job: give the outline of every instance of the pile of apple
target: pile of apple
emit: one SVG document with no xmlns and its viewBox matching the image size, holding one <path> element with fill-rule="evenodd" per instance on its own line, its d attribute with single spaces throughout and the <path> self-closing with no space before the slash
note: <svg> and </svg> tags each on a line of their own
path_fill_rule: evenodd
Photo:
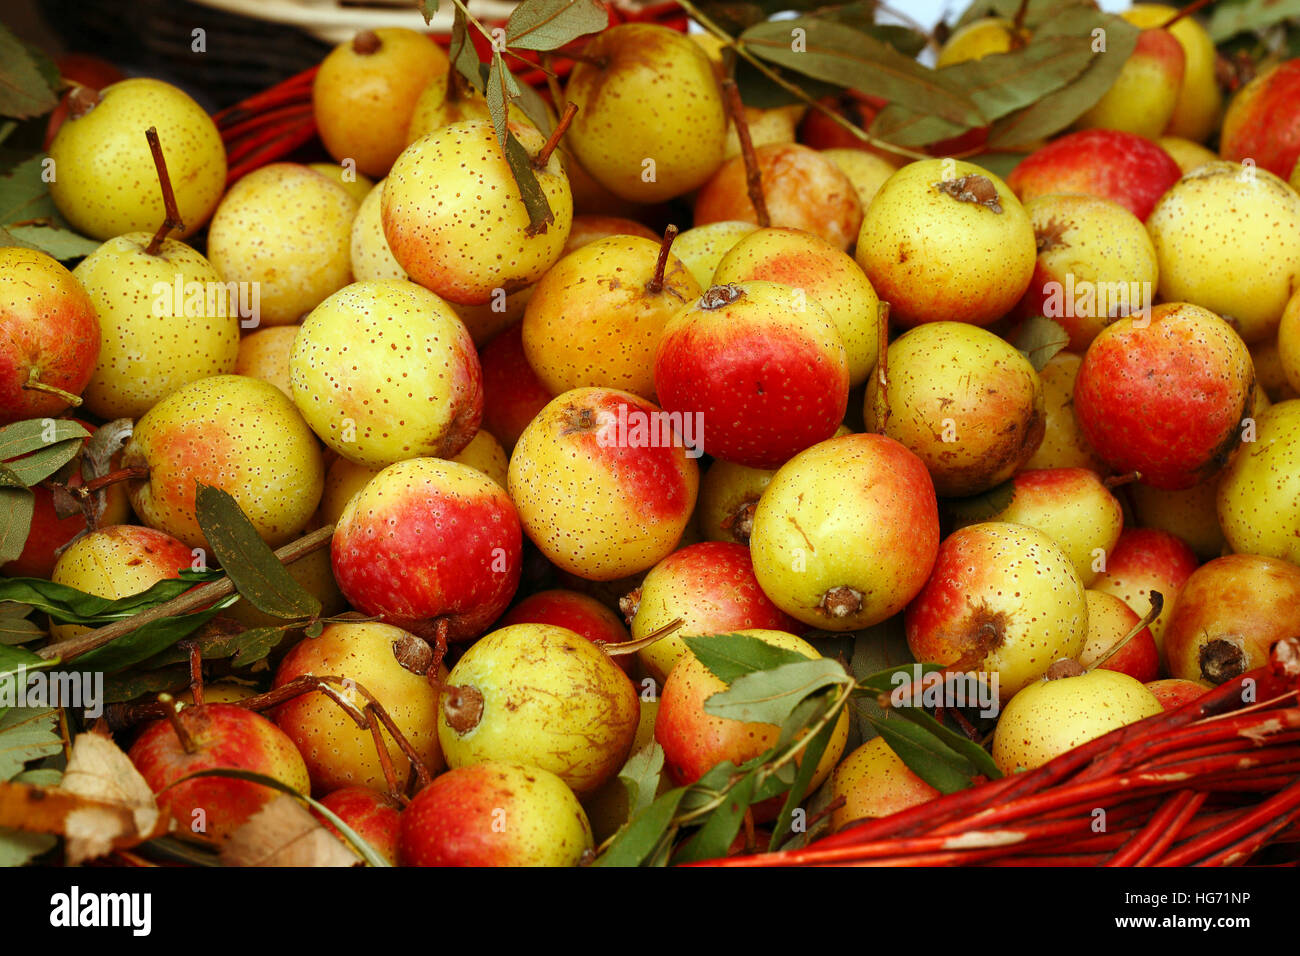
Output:
<svg viewBox="0 0 1300 956">
<path fill-rule="evenodd" d="M 295 696 L 262 715 L 238 705 L 250 682 L 210 684 L 204 702 L 122 738 L 155 791 L 205 766 L 252 768 L 319 797 L 392 861 L 413 864 L 577 864 L 626 818 L 619 769 L 655 740 L 677 785 L 771 748 L 779 728 L 722 719 L 704 705 L 724 684 L 687 651 L 683 636 L 743 632 L 815 658 L 819 634 L 861 632 L 901 615 L 914 658 L 995 679 L 1002 712 L 991 746 L 1003 771 L 1027 768 L 1265 663 L 1270 644 L 1300 632 L 1300 60 L 1266 70 L 1222 109 L 1209 37 L 1193 18 L 1159 30 L 1172 9 L 1141 4 L 1126 16 L 1145 31 L 1114 89 L 1061 138 L 1038 144 L 1005 180 L 977 162 L 939 156 L 912 161 L 870 148 L 802 109 L 746 110 L 751 168 L 725 107 L 718 43 L 651 25 L 614 26 L 588 43 L 562 94 L 577 109 L 562 137 L 542 130 L 513 106 L 508 121 L 539 179 L 554 221 L 533 229 L 483 96 L 463 85 L 438 47 L 408 30 L 367 31 L 327 56 L 314 83 L 319 137 L 338 165 L 270 164 L 225 187 L 226 157 L 214 122 L 180 89 L 134 78 L 76 97 L 50 148 L 53 199 L 75 229 L 104 243 L 71 271 L 41 252 L 0 248 L 0 422 L 74 414 L 88 421 L 135 420 L 100 528 L 57 515 L 44 488 L 24 555 L 3 568 L 116 598 L 178 574 L 207 546 L 195 514 L 196 481 L 226 489 L 273 548 L 332 523 L 332 548 L 292 566 L 333 617 L 320 634 L 277 651 L 272 689 L 311 674 L 357 685 Z M 833 823 L 888 813 L 937 794 L 876 739 L 848 754 L 845 714 L 815 774 L 842 798 Z M 160 796 L 182 827 L 225 839 L 272 796 L 250 782 L 204 777 Z M 1010 50 L 1012 25 L 987 19 L 952 36 L 941 63 Z M 157 127 L 184 227 L 154 243 L 164 210 L 144 129 Z M 1011 344 L 1044 315 L 1058 322 L 1069 344 L 1043 364 Z M 348 715 L 369 698 L 380 700 L 406 740 L 373 737 Z M 256 292 L 259 323 L 203 293 L 218 287 Z M 667 209 L 693 213 L 691 228 L 654 231 Z M 756 209 L 748 172 L 758 171 L 765 214 Z M 206 226 L 205 253 L 185 242 Z"/>
</svg>

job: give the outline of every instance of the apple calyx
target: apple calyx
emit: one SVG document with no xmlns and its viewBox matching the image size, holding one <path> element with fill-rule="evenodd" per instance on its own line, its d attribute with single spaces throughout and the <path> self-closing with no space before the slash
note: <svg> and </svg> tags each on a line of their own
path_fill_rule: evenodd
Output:
<svg viewBox="0 0 1300 956">
<path fill-rule="evenodd" d="M 382 46 L 382 41 L 373 30 L 364 30 L 357 33 L 353 38 L 352 45 L 353 52 L 359 55 L 365 56 L 374 55 Z"/>
<path fill-rule="evenodd" d="M 1071 658 L 1063 658 L 1050 665 L 1044 675 L 1044 679 L 1049 681 L 1081 676 L 1089 671 L 1076 660 Z"/>
<path fill-rule="evenodd" d="M 89 87 L 77 85 L 68 96 L 68 112 L 70 118 L 76 119 L 86 115 L 101 102 L 102 97 L 99 91 Z"/>
<path fill-rule="evenodd" d="M 827 590 L 823 595 L 819 607 L 828 616 L 832 618 L 843 618 L 858 612 L 862 606 L 862 592 L 844 584 Z"/>
<path fill-rule="evenodd" d="M 419 676 L 425 676 L 428 671 L 433 660 L 433 650 L 428 642 L 417 636 L 407 633 L 392 641 L 391 647 L 395 660 L 406 670 Z"/>
<path fill-rule="evenodd" d="M 571 406 L 565 410 L 564 417 L 565 422 L 562 434 L 567 435 L 576 432 L 583 432 L 595 429 L 596 423 L 595 411 L 590 407 Z"/>
<path fill-rule="evenodd" d="M 700 307 L 709 310 L 719 309 L 736 301 L 743 296 L 744 290 L 733 282 L 721 285 L 715 285 L 706 290 L 701 296 Z"/>
<path fill-rule="evenodd" d="M 480 722 L 484 712 L 484 698 L 482 692 L 472 685 L 449 686 L 444 689 L 442 700 L 443 711 L 452 730 L 458 734 L 464 734 L 474 729 Z"/>
<path fill-rule="evenodd" d="M 730 531 L 733 537 L 740 543 L 748 544 L 753 528 L 753 522 L 757 501 L 753 500 L 744 503 L 720 523 L 722 528 Z"/>
<path fill-rule="evenodd" d="M 619 609 L 624 618 L 626 624 L 630 628 L 639 608 L 642 595 L 642 588 L 638 587 L 619 598 Z"/>
<path fill-rule="evenodd" d="M 1246 669 L 1247 658 L 1241 646 L 1241 637 L 1234 636 L 1216 638 L 1203 645 L 1198 653 L 1198 663 L 1203 678 L 1216 685 L 1221 684 L 1242 674 Z"/>
<path fill-rule="evenodd" d="M 969 174 L 958 178 L 944 180 L 934 184 L 940 191 L 959 201 L 983 206 L 998 214 L 1003 214 L 1003 209 L 996 188 L 990 179 L 980 174 Z"/>
</svg>

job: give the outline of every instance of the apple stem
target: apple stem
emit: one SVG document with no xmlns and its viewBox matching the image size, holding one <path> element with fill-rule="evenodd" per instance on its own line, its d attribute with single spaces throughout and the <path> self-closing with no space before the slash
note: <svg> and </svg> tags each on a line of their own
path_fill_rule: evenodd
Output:
<svg viewBox="0 0 1300 956">
<path fill-rule="evenodd" d="M 684 625 L 684 619 L 678 618 L 668 624 L 660 628 L 643 638 L 627 642 L 615 643 L 596 642 L 598 646 L 610 656 L 616 656 L 634 653 L 669 635 Z"/>
<path fill-rule="evenodd" d="M 678 227 L 670 223 L 665 229 L 664 234 L 660 247 L 653 276 L 646 286 L 646 291 L 652 295 L 656 295 L 662 292 L 664 284 L 664 276 L 672 244 L 679 233 Z"/>
<path fill-rule="evenodd" d="M 533 161 L 534 168 L 541 170 L 546 167 L 552 154 L 571 123 L 579 108 L 575 103 L 569 102 L 565 106 L 563 113 L 543 146 Z"/>
<path fill-rule="evenodd" d="M 742 156 L 746 171 L 747 188 L 750 200 L 755 210 L 758 225 L 763 228 L 770 227 L 770 218 L 763 191 L 761 174 L 737 84 L 730 78 L 722 83 L 726 101 L 727 110 L 735 127 L 740 144 Z"/>
<path fill-rule="evenodd" d="M 79 406 L 83 403 L 81 397 L 55 386 L 39 381 L 40 369 L 34 366 L 30 369 L 27 380 L 22 384 L 21 389 L 40 391 L 56 395 L 73 407 Z"/>
<path fill-rule="evenodd" d="M 171 725 L 185 753 L 192 754 L 196 752 L 197 748 L 191 736 L 179 719 L 179 712 L 182 705 L 178 702 L 168 693 L 160 693 L 157 699 L 163 705 L 165 716 Z"/>
<path fill-rule="evenodd" d="M 1142 476 L 1140 471 L 1132 471 L 1127 473 L 1108 477 L 1103 480 L 1103 485 L 1109 490 L 1134 482 L 1140 481 Z"/>
<path fill-rule="evenodd" d="M 44 659 L 58 658 L 62 662 L 66 662 L 107 644 L 153 621 L 202 609 L 234 593 L 236 589 L 227 575 L 186 592 L 169 601 L 127 618 L 115 621 L 65 641 L 49 644 L 36 652 Z M 289 564 L 330 545 L 335 527 L 330 523 L 282 547 L 274 553 L 283 564 Z"/>
<path fill-rule="evenodd" d="M 1159 591 L 1151 590 L 1150 595 L 1151 608 L 1132 629 L 1115 643 L 1100 657 L 1085 669 L 1089 672 L 1098 668 L 1124 647 L 1127 643 L 1145 628 L 1152 624 L 1162 611 L 1164 603 L 1163 595 Z"/>
<path fill-rule="evenodd" d="M 1018 37 L 1023 29 L 1029 6 L 1029 0 L 1022 0 L 1013 19 L 1013 28 L 1014 32 L 1013 37 Z"/>
<path fill-rule="evenodd" d="M 1216 0 L 1196 0 L 1177 12 L 1161 25 L 1160 29 L 1168 29 L 1179 21 L 1188 16 L 1195 14 L 1215 1 Z"/>
<path fill-rule="evenodd" d="M 82 499 L 86 499 L 97 492 L 107 487 L 126 480 L 147 478 L 151 472 L 147 465 L 135 465 L 118 469 L 93 479 L 79 486 L 69 489 L 73 494 Z"/>
<path fill-rule="evenodd" d="M 155 127 L 150 127 L 146 133 L 162 191 L 165 211 L 164 221 L 149 243 L 145 250 L 148 255 L 156 255 L 169 232 L 184 228 L 178 208 L 159 138 Z"/>
<path fill-rule="evenodd" d="M 177 645 L 187 650 L 189 655 L 190 681 L 190 687 L 195 707 L 201 707 L 204 703 L 204 684 L 202 670 L 202 656 L 200 647 L 196 641 L 186 640 Z"/>
<path fill-rule="evenodd" d="M 882 300 L 878 305 L 877 325 L 878 329 L 877 363 L 874 372 L 877 378 L 877 392 L 874 404 L 874 409 L 876 420 L 876 434 L 885 435 L 889 417 L 887 352 L 888 348 L 888 322 L 890 311 L 890 303 Z"/>
<path fill-rule="evenodd" d="M 368 29 L 358 32 L 354 37 L 351 45 L 354 53 L 363 56 L 370 56 L 377 52 L 382 46 L 382 41 L 374 31 Z"/>
</svg>

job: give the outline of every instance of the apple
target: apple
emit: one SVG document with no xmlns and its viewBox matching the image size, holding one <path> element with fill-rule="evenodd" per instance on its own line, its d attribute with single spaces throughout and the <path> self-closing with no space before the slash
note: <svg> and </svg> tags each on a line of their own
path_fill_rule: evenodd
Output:
<svg viewBox="0 0 1300 956">
<path fill-rule="evenodd" d="M 319 802 L 338 817 L 392 866 L 398 866 L 398 848 L 400 829 L 400 809 L 391 798 L 376 790 L 360 786 L 351 786 L 338 789 L 322 797 Z M 342 836 L 331 823 L 322 816 L 322 825 L 342 840 Z"/>
<path fill-rule="evenodd" d="M 250 781 L 218 777 L 203 778 L 172 786 L 177 781 L 197 771 L 221 768 L 253 771 L 269 776 L 304 794 L 310 789 L 307 768 L 291 740 L 264 716 L 234 704 L 215 703 L 181 709 L 174 720 L 158 720 L 145 727 L 128 751 L 129 758 L 157 796 L 158 805 L 179 823 L 180 829 L 223 841 L 278 794 L 275 790 Z"/>
</svg>

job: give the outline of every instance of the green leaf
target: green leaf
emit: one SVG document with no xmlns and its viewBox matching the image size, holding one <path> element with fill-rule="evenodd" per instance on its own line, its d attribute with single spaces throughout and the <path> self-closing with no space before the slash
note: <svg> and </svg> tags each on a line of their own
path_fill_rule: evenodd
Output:
<svg viewBox="0 0 1300 956">
<path fill-rule="evenodd" d="M 15 607 L 26 607 L 22 605 L 13 605 L 7 604 L 0 604 L 0 645 L 15 645 L 27 643 L 40 637 L 46 633 L 36 622 L 23 615 L 11 615 L 4 613 L 6 608 Z"/>
<path fill-rule="evenodd" d="M 8 686 L 5 682 L 9 675 L 14 675 L 20 672 L 49 666 L 53 663 L 48 661 L 36 654 L 23 648 L 14 646 L 0 645 L 0 690 Z"/>
<path fill-rule="evenodd" d="M 1052 319 L 1041 315 L 1035 315 L 1023 324 L 1017 332 L 1012 343 L 1026 358 L 1037 372 L 1041 372 L 1048 362 L 1059 352 L 1069 344 L 1070 336 L 1061 325 Z"/>
<path fill-rule="evenodd" d="M 30 487 L 35 485 L 58 472 L 65 464 L 75 458 L 81 449 L 83 442 L 79 437 L 47 446 L 8 463 L 9 470 Z"/>
<path fill-rule="evenodd" d="M 1020 49 L 961 62 L 941 69 L 938 73 L 950 84 L 965 91 L 988 119 L 993 120 L 1034 103 L 1047 94 L 1063 87 L 1085 70 L 1092 61 L 1091 39 L 1086 36 L 1049 36 L 1035 39 Z"/>
<path fill-rule="evenodd" d="M 1257 33 L 1291 18 L 1300 18 L 1300 0 L 1245 0 L 1239 3 L 1219 3 L 1213 7 L 1207 27 L 1212 39 L 1218 44 L 1240 33 L 1251 32 Z"/>
<path fill-rule="evenodd" d="M 172 667 L 142 672 L 134 669 L 118 674 L 105 675 L 104 684 L 104 703 L 116 703 L 134 700 L 145 695 L 174 691 L 187 687 L 190 680 L 189 666 L 181 665 Z"/>
<path fill-rule="evenodd" d="M 520 191 L 521 198 L 529 215 L 530 223 L 527 233 L 533 235 L 544 232 L 549 225 L 554 222 L 554 216 L 534 170 L 531 160 L 526 151 L 512 132 L 507 139 L 505 149 L 506 159 Z"/>
<path fill-rule="evenodd" d="M 984 125 L 986 120 L 972 101 L 960 91 L 950 89 L 936 73 L 869 35 L 837 23 L 804 17 L 796 19 L 761 23 L 745 31 L 740 39 L 751 52 L 764 59 L 802 74 L 847 88 L 868 89 L 873 93 L 913 112 L 935 116 L 964 128 Z M 795 29 L 805 30 L 804 50 L 796 49 L 792 39 Z"/>
<path fill-rule="evenodd" d="M 48 614 L 58 623 L 98 625 L 133 616 L 138 612 L 168 601 L 193 587 L 196 582 L 216 580 L 222 576 L 219 571 L 193 572 L 186 568 L 179 578 L 161 580 L 143 592 L 118 599 L 112 599 L 90 594 L 40 578 L 0 578 L 0 602 L 15 602 L 30 605 L 37 610 Z M 234 595 L 222 605 L 233 604 Z"/>
<path fill-rule="evenodd" d="M 1015 488 L 1013 480 L 1010 479 L 980 494 L 961 498 L 945 498 L 940 501 L 940 508 L 943 515 L 959 526 L 992 520 L 1008 508 L 1014 497 Z"/>
<path fill-rule="evenodd" d="M 660 782 L 664 760 L 664 753 L 661 746 L 652 739 L 646 746 L 629 757 L 623 768 L 619 772 L 618 777 L 627 792 L 628 802 L 628 818 L 633 818 L 649 806 L 654 799 Z"/>
<path fill-rule="evenodd" d="M 915 58 L 927 47 L 927 38 L 915 30 L 907 27 L 890 24 L 879 24 L 874 22 L 878 0 L 861 0 L 857 2 L 815 10 L 810 16 L 841 23 L 852 27 L 888 45 L 908 57 Z M 818 7 L 823 0 L 808 4 L 810 8 Z"/>
<path fill-rule="evenodd" d="M 321 602 L 297 582 L 261 537 L 235 501 L 226 491 L 199 482 L 196 486 L 196 510 L 198 523 L 226 573 L 240 594 L 265 613 L 283 619 L 314 617 L 320 613 Z"/>
<path fill-rule="evenodd" d="M 991 127 L 987 143 L 988 148 L 996 150 L 1017 147 L 1051 135 L 1064 129 L 1098 101 L 1110 88 L 1136 46 L 1139 29 L 1118 17 L 1097 15 L 1093 26 L 1087 29 L 1104 29 L 1107 46 L 1106 51 L 1093 54 L 1090 65 L 1070 84 L 1042 98 L 1032 105 L 1000 119 Z"/>
<path fill-rule="evenodd" d="M 52 221 L 41 222 L 21 225 L 11 224 L 6 227 L 6 231 L 11 239 L 17 244 L 44 252 L 57 260 L 64 261 L 85 257 L 99 248 L 102 243 L 96 240 L 85 237 Z"/>
<path fill-rule="evenodd" d="M 277 779 L 264 774 L 246 770 L 227 768 L 216 768 L 192 773 L 169 784 L 167 789 L 190 780 L 206 777 L 217 777 L 242 780 L 263 785 L 293 798 L 312 809 L 325 818 L 341 833 L 345 840 L 370 867 L 390 867 L 389 863 L 349 826 L 328 808 L 307 794 L 303 794 Z"/>
<path fill-rule="evenodd" d="M 469 84 L 474 89 L 482 94 L 485 86 L 480 70 L 480 63 L 476 49 L 468 37 L 468 20 L 463 9 L 457 5 L 454 11 L 454 15 L 449 54 L 452 65 Z M 454 77 L 448 76 L 448 84 L 454 83 Z"/>
<path fill-rule="evenodd" d="M 730 789 L 724 802 L 707 817 L 703 825 L 683 845 L 671 859 L 674 864 L 717 859 L 724 856 L 739 832 L 746 811 L 750 806 L 756 781 L 756 773 L 752 772 Z"/>
<path fill-rule="evenodd" d="M 202 660 L 233 658 L 232 666 L 242 667 L 263 659 L 283 640 L 285 632 L 282 627 L 259 627 L 242 630 L 226 630 L 214 628 L 196 638 Z M 189 660 L 189 650 L 173 647 L 148 661 L 147 665 L 152 668 Z"/>
<path fill-rule="evenodd" d="M 57 97 L 43 74 L 41 66 L 33 57 L 26 46 L 4 25 L 0 23 L 0 115 L 21 119 L 26 119 L 43 115 L 57 106 Z"/>
<path fill-rule="evenodd" d="M 1024 158 L 1029 154 L 1025 152 L 1003 152 L 986 152 L 969 157 L 967 161 L 982 167 L 1005 180 Z"/>
<path fill-rule="evenodd" d="M 10 424 L 0 429 L 0 461 L 5 461 L 73 439 L 86 439 L 91 435 L 80 423 L 67 419 L 31 419 Z M 18 463 L 10 462 L 11 467 Z"/>
<path fill-rule="evenodd" d="M 894 719 L 873 720 L 875 729 L 894 753 L 920 778 L 945 794 L 968 788 L 973 784 L 973 769 L 967 760 L 916 724 Z"/>
<path fill-rule="evenodd" d="M 720 717 L 746 722 L 755 722 L 781 725 L 801 700 L 830 685 L 841 685 L 851 680 L 837 661 L 825 658 L 806 659 L 781 665 L 773 669 L 750 673 L 736 678 L 727 690 L 711 695 L 704 703 L 704 712 Z"/>
<path fill-rule="evenodd" d="M 833 733 L 839 718 L 835 717 L 827 722 L 808 743 L 800 759 L 796 778 L 777 817 L 770 844 L 772 849 L 778 849 L 792 832 L 795 809 L 803 802 L 814 775 Z M 822 711 L 827 710 L 833 703 L 829 697 L 823 704 Z M 803 726 L 808 726 L 810 721 L 805 720 Z M 822 715 L 818 714 L 813 721 Z"/>
<path fill-rule="evenodd" d="M 431 20 L 438 10 L 440 5 L 440 0 L 417 0 L 417 6 L 427 25 Z M 459 6 L 456 13 L 461 13 Z"/>
<path fill-rule="evenodd" d="M 729 685 L 738 678 L 753 672 L 772 669 L 785 664 L 805 662 L 809 659 L 799 652 L 780 648 L 752 636 L 734 633 L 702 636 L 687 636 L 683 639 L 689 649 L 712 674 Z"/>
<path fill-rule="evenodd" d="M 506 45 L 511 48 L 541 51 L 555 50 L 581 37 L 603 30 L 609 23 L 609 15 L 605 8 L 595 0 L 528 0 L 516 7 L 506 23 Z"/>
<path fill-rule="evenodd" d="M 634 816 L 631 821 L 613 840 L 609 846 L 591 865 L 597 867 L 634 867 L 644 865 L 658 854 L 665 840 L 671 841 L 670 828 L 671 822 L 688 788 L 680 787 L 670 790 L 654 800 L 645 810 Z"/>
<path fill-rule="evenodd" d="M 53 708 L 22 708 L 14 707 L 0 715 L 0 781 L 8 781 L 23 770 L 25 763 L 59 753 L 62 747 L 62 740 L 57 730 L 58 710 Z"/>
<path fill-rule="evenodd" d="M 66 222 L 62 220 L 49 193 L 49 184 L 42 179 L 44 155 L 36 155 L 24 159 L 0 175 L 0 224 L 7 227 L 11 224 L 50 220 L 66 227 Z"/>
<path fill-rule="evenodd" d="M 34 512 L 35 498 L 33 492 L 28 488 L 19 484 L 5 484 L 0 478 L 0 566 L 16 559 L 22 554 L 29 533 Z M 8 471 L 1 466 L 0 471 Z"/>
<path fill-rule="evenodd" d="M 194 632 L 222 610 L 232 599 L 228 600 L 215 607 L 182 615 L 167 617 L 151 621 L 119 637 L 107 644 L 86 653 L 77 659 L 79 668 L 114 672 L 149 659 Z"/>
<path fill-rule="evenodd" d="M 1003 776 L 990 754 L 976 742 L 944 725 L 921 707 L 903 707 L 892 709 L 896 715 L 912 722 L 936 737 L 964 759 L 975 769 L 990 779 L 997 779 Z"/>
<path fill-rule="evenodd" d="M 52 834 L 40 833 L 32 833 L 0 827 L 0 868 L 10 868 L 24 866 L 32 860 L 57 846 L 58 838 Z"/>
</svg>

